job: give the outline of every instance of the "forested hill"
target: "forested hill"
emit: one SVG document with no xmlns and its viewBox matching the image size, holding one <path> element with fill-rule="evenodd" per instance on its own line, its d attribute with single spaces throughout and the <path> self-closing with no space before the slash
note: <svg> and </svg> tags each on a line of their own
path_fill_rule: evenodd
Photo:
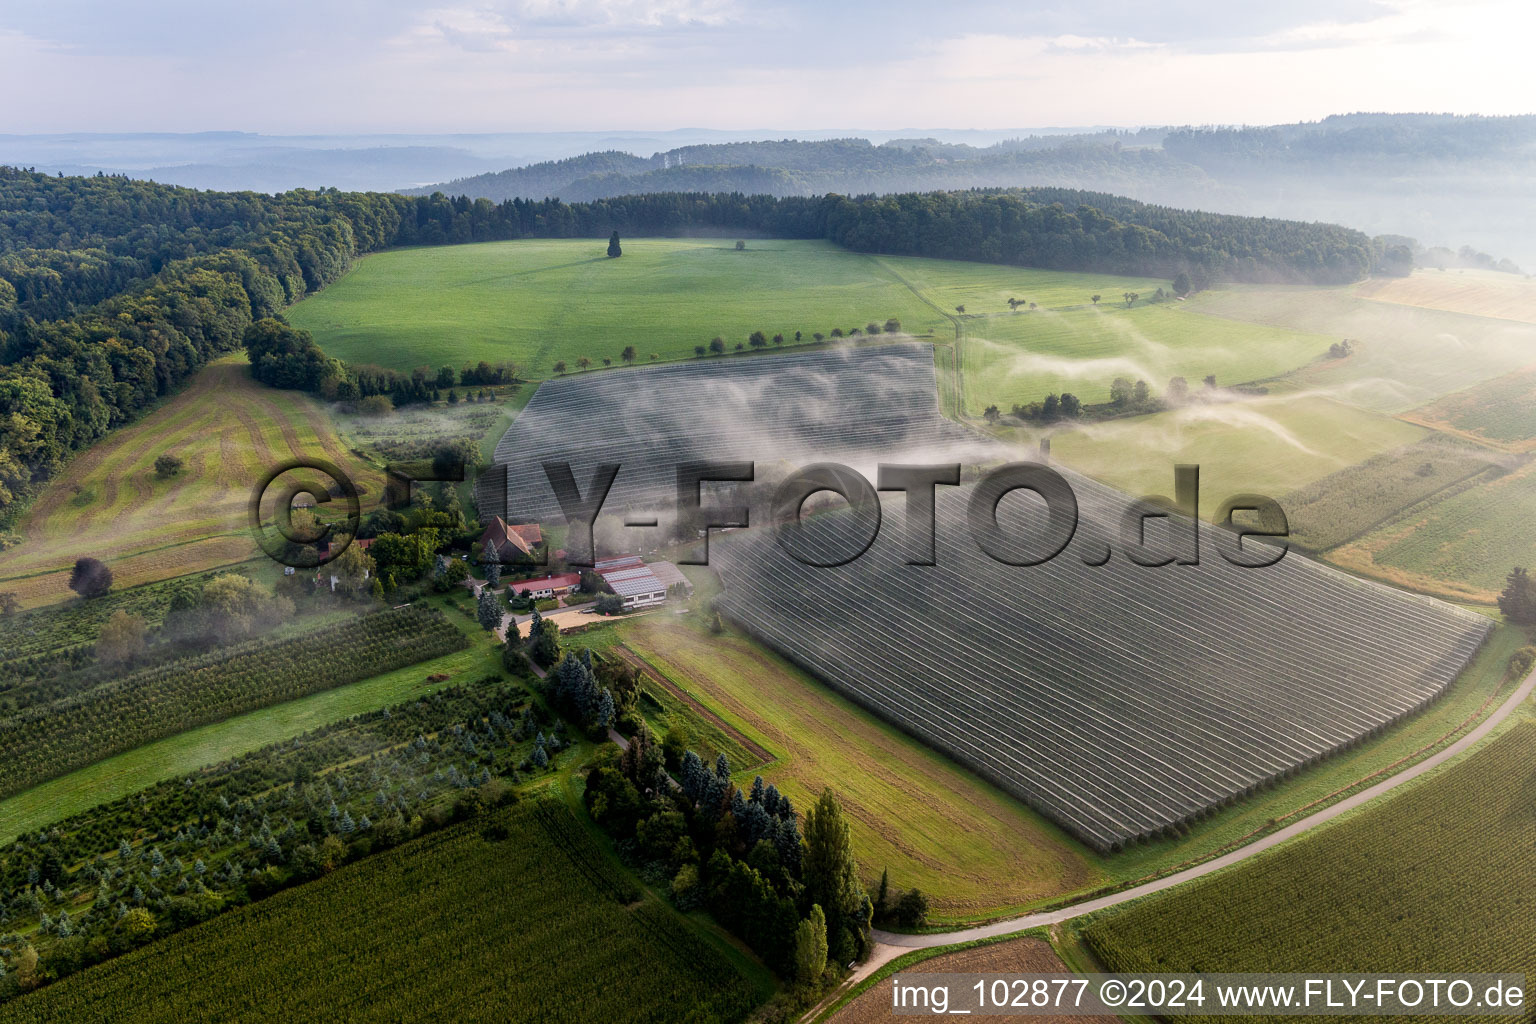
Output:
<svg viewBox="0 0 1536 1024">
<path fill-rule="evenodd" d="M 661 194 L 570 204 L 554 200 L 506 202 L 388 194 L 296 191 L 279 195 L 203 192 L 110 176 L 56 177 L 0 167 L 0 527 L 9 522 L 31 494 L 69 457 L 177 388 L 212 357 L 237 349 L 247 326 L 337 279 L 358 255 L 393 245 L 440 244 L 531 237 L 591 237 L 721 233 L 828 239 L 858 250 L 1167 276 L 1187 270 L 1197 282 L 1222 278 L 1330 282 L 1354 280 L 1371 267 L 1372 244 L 1364 235 L 1341 227 L 1177 211 L 1102 194 L 1050 189 L 858 197 L 784 198 L 730 194 Z"/>
<path fill-rule="evenodd" d="M 560 198 L 568 202 L 663 192 L 738 191 L 779 196 L 912 192 L 1043 183 L 1094 190 L 1119 190 L 1149 182 L 1187 183 L 1191 175 L 1205 179 L 1195 167 L 1169 157 L 1139 134 L 1101 133 L 1085 136 L 1020 139 L 983 148 L 939 143 L 931 139 L 897 140 L 878 146 L 857 138 L 813 141 L 786 140 L 687 146 L 644 158 L 616 152 L 595 153 L 452 181 L 443 185 L 407 190 L 402 194 L 425 196 L 437 191 L 499 201 L 520 198 Z"/>
</svg>

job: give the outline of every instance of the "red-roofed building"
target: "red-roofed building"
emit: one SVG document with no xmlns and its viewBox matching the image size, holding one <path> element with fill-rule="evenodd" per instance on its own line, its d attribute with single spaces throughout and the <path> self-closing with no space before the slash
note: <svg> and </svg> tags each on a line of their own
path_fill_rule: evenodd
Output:
<svg viewBox="0 0 1536 1024">
<path fill-rule="evenodd" d="M 509 563 L 524 557 L 531 557 L 535 549 L 543 540 L 539 524 L 508 524 L 499 516 L 493 518 L 482 535 L 480 542 L 482 546 L 482 560 L 497 560 L 504 563 Z"/>
<path fill-rule="evenodd" d="M 510 583 L 507 588 L 510 592 L 527 596 L 537 600 L 554 597 L 567 592 L 580 583 L 580 575 L 575 573 L 565 573 L 541 578 L 514 582 Z"/>
</svg>

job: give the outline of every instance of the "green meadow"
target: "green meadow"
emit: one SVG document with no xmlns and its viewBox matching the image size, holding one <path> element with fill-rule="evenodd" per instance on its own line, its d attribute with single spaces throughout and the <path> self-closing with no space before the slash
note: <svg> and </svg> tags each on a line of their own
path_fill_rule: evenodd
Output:
<svg viewBox="0 0 1536 1024">
<path fill-rule="evenodd" d="M 1113 379 L 1146 380 L 1155 394 L 1163 392 L 1170 378 L 1182 375 L 1194 389 L 1210 374 L 1222 387 L 1265 379 L 1298 368 L 1326 353 L 1332 340 L 1322 335 L 1257 324 L 1245 324 L 1195 313 L 1174 302 L 1133 306 L 1106 303 L 1069 310 L 1041 309 L 979 317 L 967 316 L 960 321 L 964 330 L 963 353 L 967 411 L 975 416 L 994 403 L 1005 413 L 1014 405 L 1038 401 L 1053 392 L 1071 392 L 1087 403 L 1107 402 Z"/>
<path fill-rule="evenodd" d="M 1197 464 L 1201 471 L 1201 515 L 1210 517 L 1225 498 L 1241 492 L 1259 492 L 1278 499 L 1306 485 L 1384 451 L 1415 442 L 1428 434 L 1423 428 L 1314 395 L 1310 397 L 1257 397 L 1244 401 L 1193 405 L 1152 415 L 1082 426 L 1055 434 L 1052 443 L 1052 457 L 1077 470 L 1131 494 L 1171 494 L 1174 465 Z"/>
<path fill-rule="evenodd" d="M 642 363 L 654 352 L 661 359 L 694 358 L 694 349 L 720 335 L 732 349 L 756 330 L 784 334 L 788 345 L 798 329 L 805 339 L 895 317 L 909 333 L 953 336 L 952 324 L 873 258 L 817 241 L 753 240 L 740 252 L 729 239 L 624 239 L 624 255 L 616 260 L 605 257 L 606 240 L 528 240 L 395 250 L 368 256 L 340 281 L 289 309 L 290 321 L 312 332 L 326 352 L 350 362 L 379 364 L 405 370 L 423 366 L 513 362 L 533 376 L 549 376 L 558 360 L 575 369 L 577 358 L 620 365 L 621 350 L 633 344 Z"/>
</svg>

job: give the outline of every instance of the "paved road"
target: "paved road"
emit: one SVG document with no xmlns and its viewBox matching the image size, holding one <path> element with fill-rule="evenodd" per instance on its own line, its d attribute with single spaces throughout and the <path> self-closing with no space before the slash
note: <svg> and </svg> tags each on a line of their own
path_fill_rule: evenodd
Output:
<svg viewBox="0 0 1536 1024">
<path fill-rule="evenodd" d="M 1171 888 L 1240 863 L 1381 796 L 1439 766 L 1477 743 L 1513 712 L 1536 688 L 1536 671 L 1532 672 L 1497 710 L 1461 739 L 1417 764 L 1331 806 L 1227 854 L 1179 872 L 1113 894 L 1050 911 L 1040 912 L 987 925 L 941 933 L 914 935 L 873 931 L 877 943 L 916 949 L 994 937 L 1061 922 Z"/>
</svg>

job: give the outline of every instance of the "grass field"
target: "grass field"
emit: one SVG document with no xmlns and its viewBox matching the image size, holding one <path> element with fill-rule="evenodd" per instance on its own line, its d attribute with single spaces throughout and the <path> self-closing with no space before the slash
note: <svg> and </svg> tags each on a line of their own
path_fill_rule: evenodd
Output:
<svg viewBox="0 0 1536 1024">
<path fill-rule="evenodd" d="M 1442 767 L 1390 798 L 1371 805 L 1240 866 L 1094 917 L 1084 934 L 1108 970 L 1119 971 L 1289 971 L 1430 972 L 1445 970 L 1536 973 L 1536 918 L 1530 913 L 1531 885 L 1536 878 L 1536 813 L 1530 797 L 1536 778 L 1536 727 L 1527 711 L 1478 752 Z"/>
<path fill-rule="evenodd" d="M 1456 599 L 1492 604 L 1512 567 L 1536 565 L 1536 534 L 1530 527 L 1536 512 L 1536 462 L 1526 461 L 1512 471 L 1478 478 L 1474 487 L 1454 488 L 1330 554 L 1330 559 L 1347 568 L 1356 569 L 1398 584 Z"/>
<path fill-rule="evenodd" d="M 1159 287 L 1171 287 L 1167 280 L 1088 273 L 1077 273 L 971 262 L 910 257 L 881 256 L 876 258 L 945 312 L 953 312 L 956 306 L 965 305 L 967 316 L 999 313 L 1012 315 L 1007 303 L 1009 298 L 1051 309 L 1092 306 L 1091 295 L 1100 294 L 1105 305 L 1121 303 L 1124 292 L 1135 292 L 1149 300 Z"/>
<path fill-rule="evenodd" d="M 1201 514 L 1209 518 L 1226 498 L 1241 492 L 1257 492 L 1278 498 L 1378 453 L 1417 441 L 1426 435 L 1425 429 L 1321 397 L 1256 396 L 1228 403 L 1198 404 L 1148 416 L 1078 427 L 1052 437 L 1052 458 L 1134 495 L 1172 493 L 1174 464 L 1197 464 L 1201 470 Z"/>
<path fill-rule="evenodd" d="M 1370 280 L 1357 287 L 1355 294 L 1378 301 L 1440 309 L 1455 312 L 1536 323 L 1536 282 L 1526 275 L 1476 270 L 1455 270 L 1443 271 L 1420 269 L 1405 278 L 1387 278 Z"/>
<path fill-rule="evenodd" d="M 772 983 L 764 970 L 636 885 L 562 803 L 526 804 L 494 813 L 508 838 L 489 838 L 481 821 L 462 824 L 339 869 L 330 875 L 214 919 L 18 999 L 0 1010 L 6 1022 L 343 1020 L 359 1022 L 435 1019 L 450 1021 L 677 1021 L 682 1006 L 698 1012 L 694 1020 L 740 1021 L 767 996 Z"/>
<path fill-rule="evenodd" d="M 82 555 L 99 557 L 113 569 L 116 587 L 126 587 L 244 561 L 259 553 L 248 531 L 246 503 L 262 473 L 291 457 L 317 457 L 335 463 L 360 485 L 365 511 L 382 490 L 382 475 L 354 457 L 334 432 L 322 407 L 298 393 L 266 389 L 249 378 L 244 355 L 222 358 L 203 369 L 188 388 L 133 425 L 117 431 L 76 458 L 52 481 L 17 525 L 23 543 L 0 553 L 0 589 L 15 594 L 24 606 L 48 604 L 73 596 L 67 587 L 68 568 Z M 158 479 L 152 464 L 166 452 L 181 457 L 186 469 L 171 479 Z"/>
<path fill-rule="evenodd" d="M 1195 311 L 1240 321 L 1316 333 L 1353 342 L 1356 351 L 1346 359 L 1321 361 L 1287 376 L 1291 386 L 1302 390 L 1325 389 L 1341 400 L 1379 411 L 1397 413 L 1420 406 L 1441 396 L 1528 365 L 1536 352 L 1536 326 L 1423 308 L 1369 301 L 1342 289 L 1254 287 L 1207 292 L 1195 295 L 1187 306 Z"/>
<path fill-rule="evenodd" d="M 1404 418 L 1433 428 L 1463 435 L 1507 450 L 1524 452 L 1536 449 L 1536 371 L 1524 370 L 1498 377 L 1446 396 L 1435 402 L 1406 414 Z"/>
<path fill-rule="evenodd" d="M 1171 376 L 1184 376 L 1196 390 L 1205 376 L 1214 374 L 1222 387 L 1259 380 L 1293 370 L 1326 353 L 1337 338 L 1201 315 L 1180 304 L 1166 303 L 1125 308 L 1122 302 L 1065 311 L 1045 310 L 962 318 L 966 406 L 974 416 L 993 403 L 1006 413 L 1012 405 L 1042 400 L 1047 393 L 1071 392 L 1087 403 L 1107 402 L 1111 382 L 1117 377 L 1146 380 L 1156 394 L 1163 393 Z"/>
<path fill-rule="evenodd" d="M 1424 439 L 1380 454 L 1321 479 L 1280 499 L 1289 521 L 1291 538 L 1312 551 L 1323 551 L 1359 537 L 1416 504 L 1455 487 L 1467 486 L 1470 478 L 1497 474 L 1514 460 L 1462 439 L 1433 433 Z"/>
<path fill-rule="evenodd" d="M 856 856 L 867 881 L 877 882 L 882 869 L 888 869 L 892 886 L 917 887 L 930 895 L 937 921 L 1002 915 L 1050 897 L 1093 885 L 1099 876 L 1080 847 L 1024 806 L 958 768 L 952 762 L 863 712 L 750 642 L 737 637 L 713 635 L 663 616 L 624 622 L 618 635 L 651 665 L 773 753 L 778 760 L 759 771 L 804 810 L 826 785 L 835 788 L 852 825 Z"/>
<path fill-rule="evenodd" d="M 663 359 L 694 358 L 694 347 L 721 335 L 732 348 L 756 329 L 768 334 L 843 330 L 895 316 L 909 333 L 952 332 L 951 324 L 874 259 L 816 241 L 754 240 L 740 253 L 727 240 L 625 238 L 622 258 L 605 258 L 606 240 L 531 240 L 397 250 L 369 256 L 343 279 L 288 310 L 291 322 L 312 332 L 327 353 L 351 362 L 374 363 L 406 370 L 422 365 L 455 367 L 479 361 L 517 363 L 525 372 L 544 377 L 560 359 L 575 369 L 578 357 L 619 362 L 621 349 L 634 344 L 643 363 L 653 351 Z"/>
</svg>

